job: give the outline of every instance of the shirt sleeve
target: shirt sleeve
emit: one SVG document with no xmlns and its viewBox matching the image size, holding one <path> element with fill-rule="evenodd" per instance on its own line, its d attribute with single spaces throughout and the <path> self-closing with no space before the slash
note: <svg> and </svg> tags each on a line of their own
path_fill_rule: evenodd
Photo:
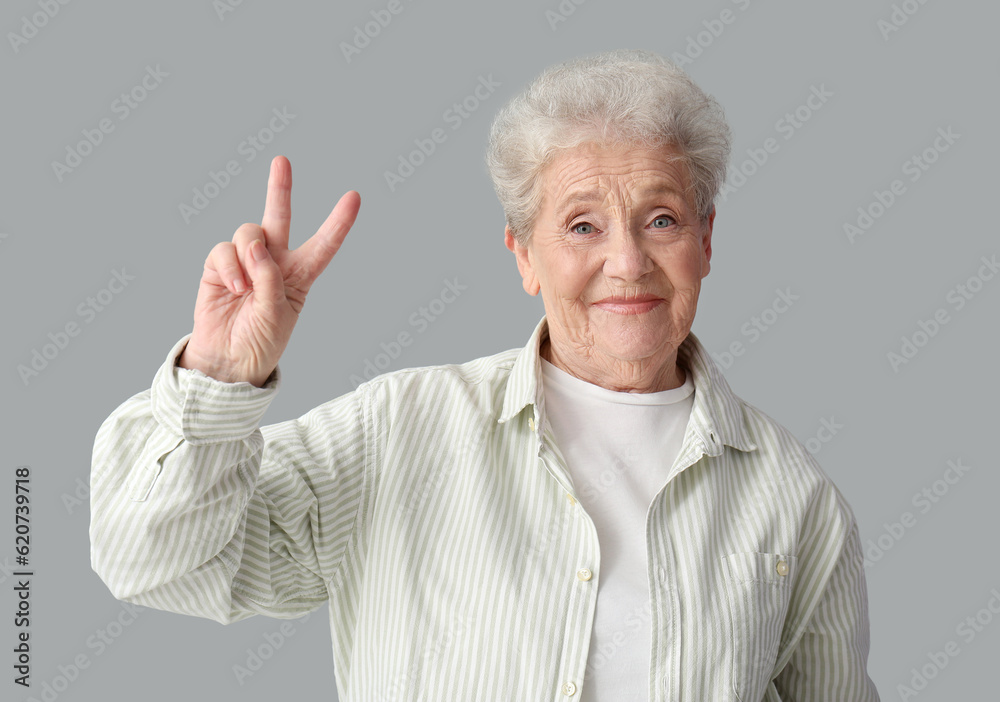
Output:
<svg viewBox="0 0 1000 702">
<path fill-rule="evenodd" d="M 326 600 L 355 537 L 365 479 L 367 385 L 321 405 L 300 418 L 260 428 L 259 423 L 279 388 L 281 375 L 277 368 L 261 389 L 247 382 L 225 383 L 196 371 L 174 365 L 191 334 L 173 346 L 149 388 L 125 401 L 102 424 L 95 439 L 91 477 L 91 565 L 117 598 L 145 606 L 204 617 L 226 624 L 259 613 L 281 618 L 294 618 L 317 608 Z"/>
<path fill-rule="evenodd" d="M 866 669 L 870 643 L 867 590 L 863 564 L 863 554 L 857 524 L 849 512 L 850 526 L 837 561 L 815 608 L 787 664 L 773 681 L 783 702 L 880 702 L 878 692 Z"/>
</svg>

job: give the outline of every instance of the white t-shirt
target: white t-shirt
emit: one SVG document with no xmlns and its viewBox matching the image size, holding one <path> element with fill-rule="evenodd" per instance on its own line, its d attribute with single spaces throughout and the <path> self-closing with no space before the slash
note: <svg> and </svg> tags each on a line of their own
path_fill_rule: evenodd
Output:
<svg viewBox="0 0 1000 702">
<path fill-rule="evenodd" d="M 616 392 L 584 381 L 542 359 L 542 378 L 547 418 L 556 442 L 564 456 L 580 502 L 596 526 L 601 551 L 597 602 L 581 702 L 644 700 L 648 698 L 651 641 L 650 624 L 650 597 L 647 569 L 645 525 L 649 505 L 665 483 L 666 477 L 680 450 L 694 400 L 694 384 L 688 371 L 683 386 L 661 392 L 647 393 Z"/>
</svg>

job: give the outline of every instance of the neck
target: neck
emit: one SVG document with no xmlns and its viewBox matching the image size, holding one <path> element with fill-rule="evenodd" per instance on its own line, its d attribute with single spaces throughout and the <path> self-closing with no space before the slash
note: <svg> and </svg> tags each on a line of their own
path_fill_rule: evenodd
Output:
<svg viewBox="0 0 1000 702">
<path fill-rule="evenodd" d="M 592 384 L 619 392 L 651 393 L 674 389 L 684 384 L 686 377 L 685 369 L 676 362 L 677 350 L 675 349 L 665 361 L 655 365 L 645 360 L 630 362 L 612 358 L 606 363 L 582 363 L 552 347 L 548 335 L 542 343 L 540 350 L 541 357 L 563 371 Z"/>
</svg>

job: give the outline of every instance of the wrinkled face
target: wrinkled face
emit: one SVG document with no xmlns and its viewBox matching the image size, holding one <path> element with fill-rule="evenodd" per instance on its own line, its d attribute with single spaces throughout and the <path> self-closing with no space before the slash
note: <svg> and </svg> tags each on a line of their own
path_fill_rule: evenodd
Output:
<svg viewBox="0 0 1000 702">
<path fill-rule="evenodd" d="M 555 364 L 580 371 L 577 375 L 606 386 L 657 388 L 651 380 L 672 372 L 677 349 L 688 334 L 695 315 L 702 279 L 709 271 L 713 215 L 698 220 L 693 202 L 685 195 L 688 184 L 687 166 L 676 158 L 677 152 L 669 146 L 654 150 L 643 148 L 606 148 L 589 143 L 560 153 L 542 173 L 543 200 L 527 247 L 519 246 L 507 230 L 506 244 L 515 254 L 525 290 L 533 296 L 541 292 L 549 327 L 551 345 L 542 355 L 551 361 L 550 354 L 563 361 Z"/>
</svg>

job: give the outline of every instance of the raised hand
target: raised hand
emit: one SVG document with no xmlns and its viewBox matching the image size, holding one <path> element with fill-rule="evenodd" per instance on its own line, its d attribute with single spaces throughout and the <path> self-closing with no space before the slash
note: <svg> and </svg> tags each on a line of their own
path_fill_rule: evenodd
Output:
<svg viewBox="0 0 1000 702">
<path fill-rule="evenodd" d="M 178 361 L 180 367 L 196 369 L 223 382 L 246 381 L 261 387 L 272 372 L 285 349 L 311 286 L 333 258 L 354 222 L 360 207 L 360 196 L 355 190 L 345 193 L 325 221 L 311 238 L 294 251 L 288 248 L 291 213 L 291 165 L 284 156 L 276 156 L 271 163 L 264 214 L 260 226 L 248 222 L 237 229 L 231 242 L 221 242 L 214 247 L 206 259 L 195 308 L 193 333 Z"/>
</svg>

